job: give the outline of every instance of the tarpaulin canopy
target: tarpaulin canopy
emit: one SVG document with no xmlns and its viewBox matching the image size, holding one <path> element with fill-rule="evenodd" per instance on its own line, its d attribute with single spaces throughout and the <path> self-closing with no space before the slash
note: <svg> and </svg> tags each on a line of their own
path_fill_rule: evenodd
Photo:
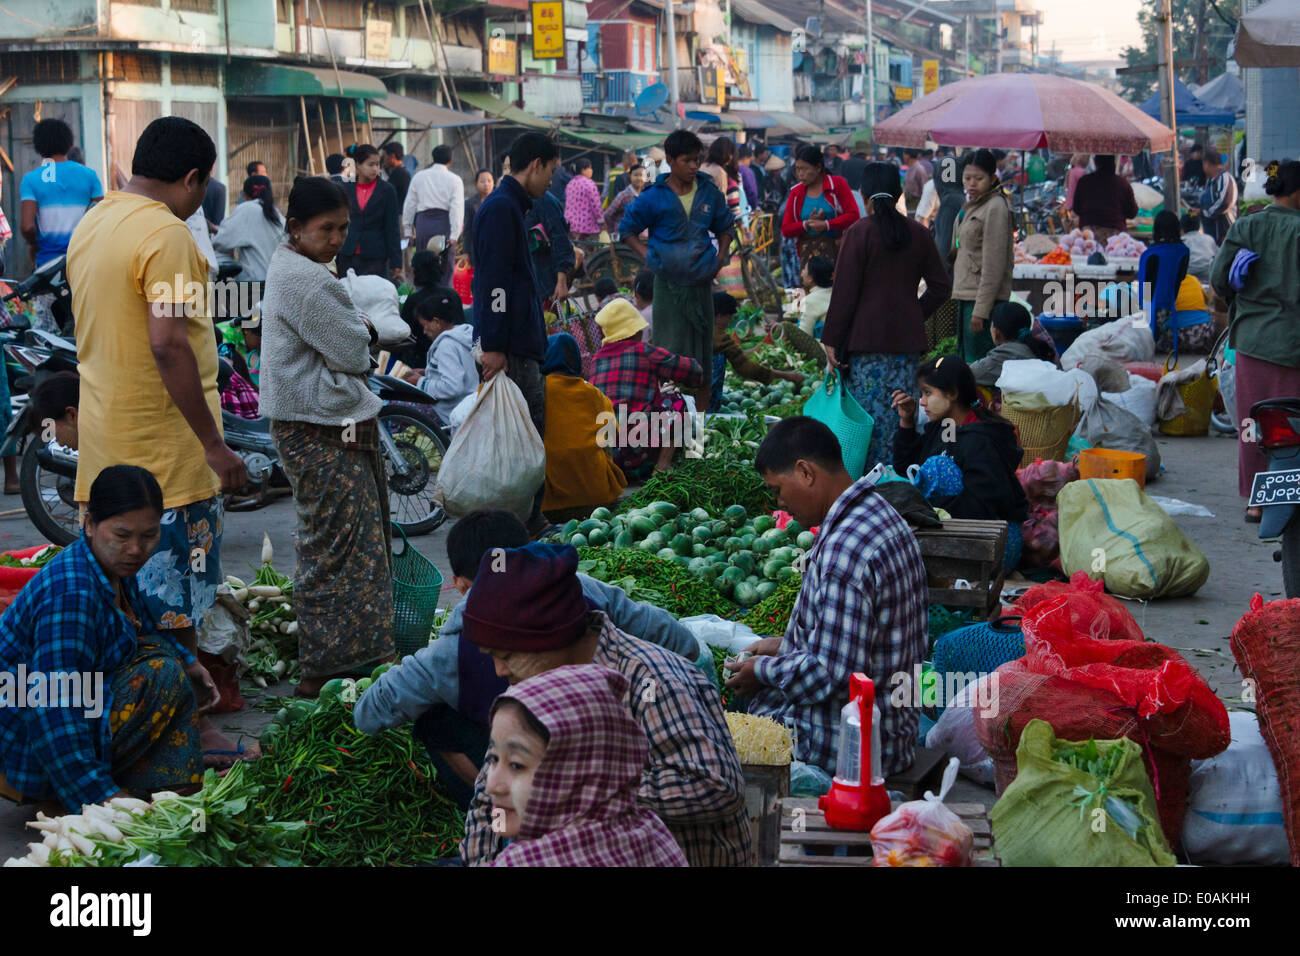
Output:
<svg viewBox="0 0 1300 956">
<path fill-rule="evenodd" d="M 774 121 L 770 131 L 771 135 L 799 135 L 820 134 L 826 132 L 823 127 L 797 114 L 781 111 L 767 111 L 766 115 Z"/>
<path fill-rule="evenodd" d="M 1240 117 L 1245 113 L 1246 101 L 1244 88 L 1237 76 L 1230 73 L 1224 73 L 1202 86 L 1193 88 L 1196 97 L 1208 106 L 1215 109 L 1233 112 Z"/>
<path fill-rule="evenodd" d="M 657 133 L 629 132 L 618 133 L 591 129 L 560 128 L 559 132 L 563 136 L 584 143 L 624 151 L 640 151 L 662 143 L 663 137 Z"/>
<path fill-rule="evenodd" d="M 1234 58 L 1240 66 L 1267 68 L 1300 66 L 1300 0 L 1272 0 L 1240 16 L 1234 42 Z"/>
<path fill-rule="evenodd" d="M 390 95 L 381 80 L 370 75 L 346 71 L 241 59 L 235 59 L 228 63 L 225 74 L 225 93 L 230 96 L 292 96 L 335 97 L 378 100 L 384 100 Z"/>
<path fill-rule="evenodd" d="M 419 129 L 436 129 L 485 125 L 496 122 L 492 119 L 479 117 L 390 92 L 384 100 L 372 100 L 372 104 L 406 119 Z M 377 117 L 376 126 L 384 122 L 383 117 Z"/>
<path fill-rule="evenodd" d="M 1235 112 L 1212 108 L 1205 103 L 1184 84 L 1175 78 L 1174 89 L 1175 122 L 1179 125 L 1200 126 L 1232 126 L 1235 121 Z M 1158 120 L 1161 116 L 1160 92 L 1158 91 L 1140 105 L 1139 109 Z"/>
<path fill-rule="evenodd" d="M 555 130 L 559 124 L 551 122 L 523 109 L 506 102 L 491 94 L 477 91 L 459 91 L 458 96 L 462 103 L 469 107 L 482 110 L 489 116 L 511 124 L 545 130 Z"/>
<path fill-rule="evenodd" d="M 1157 153 L 1172 148 L 1175 132 L 1103 87 L 1068 78 L 1036 73 L 1008 73 L 973 77 L 945 85 L 874 126 L 873 137 L 877 145 L 923 148 L 927 139 L 944 146 L 982 147 L 1021 150 L 1046 148 L 1059 152 L 1117 153 L 1132 154 L 1147 148 Z"/>
</svg>

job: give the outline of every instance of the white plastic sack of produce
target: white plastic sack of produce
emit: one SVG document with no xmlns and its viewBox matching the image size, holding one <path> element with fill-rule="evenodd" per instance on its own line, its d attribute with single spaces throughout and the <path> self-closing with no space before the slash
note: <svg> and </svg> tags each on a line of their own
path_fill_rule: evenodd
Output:
<svg viewBox="0 0 1300 956">
<path fill-rule="evenodd" d="M 1134 415 L 1149 429 L 1156 423 L 1156 404 L 1157 384 L 1146 377 L 1132 373 L 1128 373 L 1130 388 L 1120 392 L 1102 392 L 1102 399 L 1113 403 Z"/>
<path fill-rule="evenodd" d="M 376 330 L 380 343 L 386 345 L 400 343 L 411 335 L 411 329 L 401 317 L 399 299 L 396 286 L 384 276 L 368 275 L 359 276 L 349 268 L 347 275 L 341 279 L 359 314 L 366 318 Z"/>
<path fill-rule="evenodd" d="M 1259 728 L 1257 715 L 1244 711 L 1229 712 L 1231 743 L 1227 750 L 1208 760 L 1192 761 L 1187 810 L 1181 840 L 1189 861 L 1196 864 L 1286 866 L 1289 856 L 1277 770 Z"/>
<path fill-rule="evenodd" d="M 1085 411 L 1098 401 L 1099 393 L 1095 380 L 1083 370 L 1060 371 L 1051 362 L 1035 359 L 1005 361 L 996 385 L 1007 402 L 1008 396 L 1025 396 L 1042 395 L 1043 403 L 1037 403 L 1031 400 L 1011 398 L 1010 405 L 1027 410 L 1035 410 L 1039 407 L 1063 407 L 1077 400 L 1079 407 Z"/>
<path fill-rule="evenodd" d="M 1088 330 L 1080 334 L 1061 357 L 1062 367 L 1068 369 L 1078 366 L 1087 354 L 1099 352 L 1122 363 L 1151 361 L 1154 356 L 1154 341 L 1144 312 L 1138 312 L 1131 315 Z"/>
<path fill-rule="evenodd" d="M 543 441 L 532 424 L 527 403 L 518 387 L 502 372 L 480 386 L 477 401 L 463 425 L 457 431 L 443 459 L 433 494 L 449 515 L 458 516 L 480 509 L 501 508 L 512 512 L 525 521 L 529 517 L 534 497 L 545 481 L 545 455 Z"/>
</svg>

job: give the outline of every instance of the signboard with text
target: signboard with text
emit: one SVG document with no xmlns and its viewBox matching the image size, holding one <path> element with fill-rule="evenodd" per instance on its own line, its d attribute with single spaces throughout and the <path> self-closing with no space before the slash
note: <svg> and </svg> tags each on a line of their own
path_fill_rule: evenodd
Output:
<svg viewBox="0 0 1300 956">
<path fill-rule="evenodd" d="M 517 52 L 517 41 L 503 37 L 491 37 L 489 41 L 488 64 L 488 73 L 492 75 L 517 75 L 518 50 Z"/>
<path fill-rule="evenodd" d="M 391 58 L 392 23 L 374 18 L 365 20 L 364 29 L 365 53 L 365 59 L 386 61 Z"/>
<path fill-rule="evenodd" d="M 923 94 L 927 95 L 939 87 L 939 60 L 922 60 L 923 84 Z"/>
<path fill-rule="evenodd" d="M 913 91 L 911 87 L 899 86 L 893 86 L 893 93 L 894 97 L 897 102 L 910 102 L 913 97 Z"/>
<path fill-rule="evenodd" d="M 563 0 L 532 0 L 530 5 L 532 36 L 532 56 L 534 60 L 551 59 L 563 59 L 565 55 Z"/>
</svg>

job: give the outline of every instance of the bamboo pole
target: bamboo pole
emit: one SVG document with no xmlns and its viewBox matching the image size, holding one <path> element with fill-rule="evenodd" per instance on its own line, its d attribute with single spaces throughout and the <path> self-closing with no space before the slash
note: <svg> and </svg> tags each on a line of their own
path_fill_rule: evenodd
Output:
<svg viewBox="0 0 1300 956">
<path fill-rule="evenodd" d="M 320 139 L 322 160 L 328 155 L 325 146 L 325 141 L 327 137 L 327 128 L 321 100 L 318 96 L 317 101 L 318 116 L 320 124 Z"/>
<path fill-rule="evenodd" d="M 310 132 L 305 105 L 305 96 L 299 96 L 300 104 L 301 117 L 303 125 L 303 133 L 307 152 L 308 166 L 308 171 L 311 175 L 315 175 L 316 171 L 315 166 L 315 159 L 311 142 Z"/>
<path fill-rule="evenodd" d="M 334 111 L 334 116 L 338 141 L 339 153 L 343 153 L 345 148 L 340 116 L 340 111 L 337 99 L 333 101 Z"/>
</svg>

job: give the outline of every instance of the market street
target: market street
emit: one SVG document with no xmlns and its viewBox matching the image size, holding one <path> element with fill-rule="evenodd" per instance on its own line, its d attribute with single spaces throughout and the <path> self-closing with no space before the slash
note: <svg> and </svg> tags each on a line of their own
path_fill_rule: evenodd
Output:
<svg viewBox="0 0 1300 956">
<path fill-rule="evenodd" d="M 1240 709 L 1241 684 L 1226 640 L 1236 622 L 1247 609 L 1251 595 L 1258 590 L 1268 601 L 1281 596 L 1281 568 L 1272 558 L 1276 545 L 1257 541 L 1257 527 L 1241 521 L 1241 502 L 1235 491 L 1235 443 L 1226 437 L 1200 438 L 1159 438 L 1159 448 L 1166 470 L 1148 489 L 1152 494 L 1204 506 L 1214 513 L 1214 518 L 1177 516 L 1174 521 L 1207 556 L 1212 569 L 1209 579 L 1194 597 L 1156 601 L 1145 606 L 1130 602 L 1131 611 L 1149 639 L 1170 645 L 1184 655 L 1231 709 Z M 259 562 L 263 531 L 269 532 L 276 552 L 276 566 L 288 574 L 292 567 L 292 536 L 295 523 L 292 501 L 287 498 L 259 511 L 227 515 L 223 545 L 224 572 L 242 576 Z M 245 706 L 239 713 L 216 716 L 216 724 L 234 737 L 245 733 L 247 743 L 271 721 L 271 712 L 258 707 L 257 689 L 244 680 Z M 33 833 L 21 826 L 35 811 L 0 801 L 0 859 L 22 854 Z M 41 539 L 24 516 L 0 518 L 0 549 L 15 549 L 38 543 Z M 413 540 L 421 552 L 433 560 L 446 580 L 451 576 L 444 545 L 451 520 L 433 533 Z M 960 777 L 949 800 L 994 804 L 993 792 Z M 291 684 L 282 681 L 267 692 L 279 695 L 293 693 Z M 455 603 L 460 597 L 446 584 L 442 603 Z M 19 506 L 16 496 L 5 499 L 11 508 Z"/>
</svg>

